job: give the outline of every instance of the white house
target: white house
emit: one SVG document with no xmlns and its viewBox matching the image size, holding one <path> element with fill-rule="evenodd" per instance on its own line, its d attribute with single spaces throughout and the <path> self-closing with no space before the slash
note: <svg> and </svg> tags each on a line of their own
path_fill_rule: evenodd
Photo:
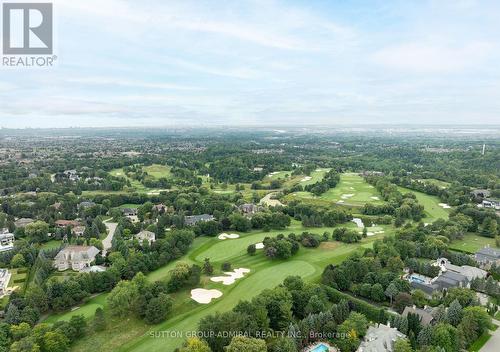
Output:
<svg viewBox="0 0 500 352">
<path fill-rule="evenodd" d="M 60 271 L 64 271 L 70 268 L 75 271 L 80 271 L 86 267 L 90 267 L 95 258 L 99 251 L 96 247 L 92 246 L 75 246 L 71 245 L 73 246 L 68 246 L 61 250 L 56 256 L 54 260 L 54 267 Z"/>
<path fill-rule="evenodd" d="M 5 234 L 0 234 L 0 252 L 8 251 L 13 249 L 14 245 L 15 238 L 14 234 L 10 233 L 3 233 Z"/>
<path fill-rule="evenodd" d="M 11 274 L 8 269 L 0 269 L 0 297 L 4 296 L 7 292 L 8 285 L 11 277 Z"/>
<path fill-rule="evenodd" d="M 143 230 L 134 236 L 141 244 L 145 239 L 151 245 L 156 240 L 155 235 L 156 234 L 150 231 Z"/>
</svg>

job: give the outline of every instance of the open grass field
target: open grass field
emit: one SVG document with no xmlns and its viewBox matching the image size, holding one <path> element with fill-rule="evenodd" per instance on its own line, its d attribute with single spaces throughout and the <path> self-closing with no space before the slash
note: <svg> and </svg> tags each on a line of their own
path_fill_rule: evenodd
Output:
<svg viewBox="0 0 500 352">
<path fill-rule="evenodd" d="M 61 246 L 62 241 L 60 240 L 51 240 L 42 244 L 41 243 L 40 249 L 44 250 L 48 250 L 57 249 Z"/>
<path fill-rule="evenodd" d="M 450 185 L 450 183 L 445 181 L 442 181 L 437 179 L 433 179 L 429 178 L 430 179 L 422 179 L 418 180 L 420 181 L 427 184 L 432 184 L 442 188 L 448 188 Z"/>
<path fill-rule="evenodd" d="M 147 172 L 149 175 L 153 177 L 158 179 L 161 178 L 168 178 L 172 176 L 171 173 L 171 167 L 163 165 L 155 164 L 152 165 L 143 167 L 143 171 Z"/>
<path fill-rule="evenodd" d="M 301 180 L 299 183 L 303 186 L 314 184 L 320 181 L 324 178 L 325 174 L 331 169 L 325 168 L 321 168 L 323 169 L 317 169 L 313 171 L 312 171 L 310 175 L 311 179 L 306 181 L 301 181 L 303 180 L 305 176 L 301 176 Z"/>
<path fill-rule="evenodd" d="M 343 173 L 340 177 L 340 181 L 335 188 L 332 188 L 320 196 L 318 198 L 309 192 L 296 192 L 291 194 L 286 197 L 287 202 L 288 201 L 299 198 L 310 202 L 325 205 L 334 203 L 342 205 L 355 206 L 362 206 L 367 203 L 378 204 L 383 204 L 384 202 L 375 188 L 364 181 L 362 177 L 355 173 Z M 327 172 L 327 169 L 321 169 L 326 170 L 323 174 Z M 307 184 L 304 182 L 300 184 Z"/>
<path fill-rule="evenodd" d="M 450 249 L 455 249 L 461 251 L 469 253 L 474 253 L 480 249 L 485 247 L 489 245 L 490 247 L 497 248 L 496 243 L 494 238 L 485 237 L 472 233 L 467 233 L 462 240 L 452 242 L 449 246 Z"/>
<path fill-rule="evenodd" d="M 83 315 L 87 319 L 93 318 L 96 308 L 103 308 L 105 304 L 106 300 L 107 294 L 101 294 L 92 298 L 78 308 L 71 311 L 66 312 L 58 314 L 53 314 L 47 318 L 44 322 L 49 323 L 54 323 L 57 321 L 69 321 L 72 316 L 77 315 Z"/>
<path fill-rule="evenodd" d="M 240 239 L 220 240 L 216 237 L 197 238 L 188 254 L 177 260 L 201 265 L 205 258 L 210 258 L 217 274 L 223 261 L 231 262 L 233 268 L 243 267 L 252 270 L 245 277 L 228 286 L 212 282 L 204 275 L 200 287 L 220 290 L 224 296 L 206 305 L 198 304 L 189 298 L 189 290 L 182 291 L 174 295 L 174 310 L 169 319 L 162 323 L 154 326 L 148 326 L 133 319 L 113 322 L 113 329 L 89 335 L 78 342 L 74 347 L 73 351 L 93 351 L 98 340 L 103 350 L 132 351 L 171 351 L 180 346 L 185 336 L 163 336 L 155 337 L 154 333 L 160 331 L 175 331 L 183 334 L 195 330 L 200 319 L 209 314 L 232 309 L 241 300 L 250 299 L 266 288 L 272 288 L 279 284 L 289 275 L 298 275 L 311 282 L 318 282 L 325 266 L 330 263 L 339 263 L 347 258 L 351 253 L 371 246 L 376 238 L 381 238 L 383 234 L 369 237 L 356 244 L 348 244 L 332 241 L 322 243 L 319 248 L 311 249 L 301 247 L 298 253 L 288 260 L 269 260 L 260 249 L 255 256 L 247 255 L 246 250 L 249 244 L 261 242 L 264 237 L 277 235 L 279 233 L 287 234 L 293 232 L 297 234 L 306 231 L 322 234 L 325 230 L 331 233 L 332 228 L 303 228 L 299 222 L 295 221 L 286 230 L 266 232 L 254 231 L 241 235 Z M 175 265 L 175 261 L 147 275 L 150 281 L 168 279 L 169 272 Z M 394 229 L 385 225 L 386 234 L 391 235 Z M 355 228 L 354 222 L 340 225 Z M 96 304 L 91 300 L 86 304 L 91 305 Z M 85 304 L 80 309 L 85 312 Z M 96 306 L 88 310 L 95 311 Z"/>
<path fill-rule="evenodd" d="M 398 187 L 398 190 L 403 193 L 411 192 L 415 195 L 419 203 L 424 206 L 426 217 L 422 221 L 426 223 L 430 223 L 438 219 L 438 218 L 447 219 L 449 218 L 450 209 L 445 209 L 438 204 L 441 202 L 437 196 L 434 196 L 402 187 Z"/>
</svg>

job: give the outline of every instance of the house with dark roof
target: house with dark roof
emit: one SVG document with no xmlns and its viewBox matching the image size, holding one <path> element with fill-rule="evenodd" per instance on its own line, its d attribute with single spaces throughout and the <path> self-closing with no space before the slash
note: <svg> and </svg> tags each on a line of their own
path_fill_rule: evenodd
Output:
<svg viewBox="0 0 500 352">
<path fill-rule="evenodd" d="M 492 264 L 500 265 L 500 250 L 489 247 L 484 247 L 476 252 L 474 258 L 475 256 L 475 260 L 479 263 L 482 268 L 490 268 Z"/>
<path fill-rule="evenodd" d="M 476 278 L 486 278 L 488 273 L 484 270 L 479 268 L 467 265 L 459 266 L 453 264 L 446 258 L 440 258 L 436 260 L 436 264 L 440 267 L 442 272 L 449 271 L 453 272 L 458 273 L 464 276 L 470 281 Z"/>
<path fill-rule="evenodd" d="M 213 221 L 215 219 L 213 215 L 205 214 L 201 214 L 203 215 L 199 215 L 185 216 L 185 217 L 184 221 L 186 226 L 194 226 L 196 223 L 201 222 Z"/>
<path fill-rule="evenodd" d="M 123 215 L 128 217 L 133 216 L 137 216 L 138 210 L 137 208 L 124 208 L 123 207 L 122 212 Z"/>
<path fill-rule="evenodd" d="M 409 313 L 410 314 L 414 314 L 418 316 L 419 316 L 421 324 L 424 326 L 431 324 L 434 319 L 432 315 L 432 311 L 433 309 L 429 307 L 424 307 L 424 309 L 418 308 L 415 306 L 412 307 L 406 306 L 402 314 L 403 317 L 407 317 Z"/>
<path fill-rule="evenodd" d="M 485 189 L 476 189 L 471 192 L 471 196 L 478 200 L 483 200 L 481 199 L 488 198 L 491 194 L 491 192 L 489 190 Z"/>
</svg>

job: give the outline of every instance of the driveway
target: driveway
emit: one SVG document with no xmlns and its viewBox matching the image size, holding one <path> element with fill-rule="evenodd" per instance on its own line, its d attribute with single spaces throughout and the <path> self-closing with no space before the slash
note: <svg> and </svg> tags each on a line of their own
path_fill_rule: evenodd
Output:
<svg viewBox="0 0 500 352">
<path fill-rule="evenodd" d="M 118 223 L 104 222 L 108 232 L 108 235 L 102 241 L 103 246 L 102 255 L 104 257 L 106 256 L 107 250 L 111 248 L 112 244 L 112 240 L 116 230 Z"/>
<path fill-rule="evenodd" d="M 486 343 L 480 350 L 480 352 L 497 352 L 499 351 L 500 341 L 500 328 L 499 328 L 495 331 L 490 331 L 491 335 L 491 337 Z M 494 319 L 491 321 L 495 324 L 500 326 L 500 321 Z"/>
</svg>

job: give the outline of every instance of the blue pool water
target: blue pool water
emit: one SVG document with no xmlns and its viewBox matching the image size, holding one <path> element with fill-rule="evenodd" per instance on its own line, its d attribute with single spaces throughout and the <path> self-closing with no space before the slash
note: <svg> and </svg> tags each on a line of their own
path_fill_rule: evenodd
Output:
<svg viewBox="0 0 500 352">
<path fill-rule="evenodd" d="M 426 282 L 424 280 L 420 278 L 415 276 L 412 276 L 410 277 L 411 281 L 422 283 Z"/>
<path fill-rule="evenodd" d="M 324 345 L 325 344 L 321 344 L 317 346 L 312 350 L 310 351 L 313 352 L 325 352 L 329 351 L 329 350 L 328 346 Z"/>
</svg>

